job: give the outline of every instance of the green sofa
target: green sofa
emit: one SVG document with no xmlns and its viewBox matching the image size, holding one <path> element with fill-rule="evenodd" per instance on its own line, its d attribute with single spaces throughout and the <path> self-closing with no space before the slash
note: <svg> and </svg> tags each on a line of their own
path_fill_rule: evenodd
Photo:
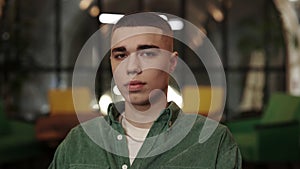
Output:
<svg viewBox="0 0 300 169">
<path fill-rule="evenodd" d="M 17 162 L 20 160 L 26 160 L 39 155 L 43 152 L 41 144 L 37 141 L 35 137 L 35 133 L 34 124 L 20 121 L 16 120 L 9 120 L 5 115 L 2 104 L 0 99 L 0 165 L 3 164 Z"/>
<path fill-rule="evenodd" d="M 244 160 L 248 162 L 291 162 L 300 161 L 300 97 L 293 96 L 283 93 L 273 93 L 268 104 L 263 112 L 262 117 L 239 120 L 228 122 L 227 124 L 240 148 Z"/>
</svg>

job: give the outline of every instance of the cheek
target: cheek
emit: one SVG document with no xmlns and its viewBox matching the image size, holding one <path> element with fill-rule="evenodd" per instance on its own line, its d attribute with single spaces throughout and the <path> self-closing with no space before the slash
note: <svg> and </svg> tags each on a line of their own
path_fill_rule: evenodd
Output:
<svg viewBox="0 0 300 169">
<path fill-rule="evenodd" d="M 155 70 L 151 69 L 153 70 L 149 70 L 144 73 L 147 75 L 147 79 L 151 82 L 152 85 L 157 86 L 161 86 L 166 85 L 167 82 L 168 84 L 169 74 L 161 70 Z"/>
<path fill-rule="evenodd" d="M 169 72 L 169 68 L 170 66 L 169 61 L 169 57 L 165 56 L 163 56 L 165 57 L 161 59 L 157 64 L 158 71 L 159 69 L 161 72 L 161 74 L 168 74 L 165 72 Z"/>
<path fill-rule="evenodd" d="M 125 80 L 124 81 L 125 76 L 123 74 L 124 70 L 123 72 L 122 69 L 119 63 L 113 62 L 111 62 L 111 67 L 113 75 L 114 80 L 115 82 L 118 86 L 119 87 L 123 84 Z"/>
<path fill-rule="evenodd" d="M 114 77 L 118 77 L 119 78 L 125 75 L 122 74 L 125 72 L 124 64 L 121 64 L 121 62 L 113 61 L 115 62 L 111 62 L 111 66 L 112 72 Z"/>
<path fill-rule="evenodd" d="M 112 73 L 114 73 L 118 65 L 116 62 L 112 61 L 111 60 L 111 65 Z"/>
</svg>

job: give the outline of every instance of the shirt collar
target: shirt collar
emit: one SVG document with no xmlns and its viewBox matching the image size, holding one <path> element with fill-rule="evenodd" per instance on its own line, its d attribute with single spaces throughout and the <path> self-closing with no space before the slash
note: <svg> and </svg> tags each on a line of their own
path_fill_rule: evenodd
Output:
<svg viewBox="0 0 300 169">
<path fill-rule="evenodd" d="M 172 101 L 170 103 L 169 101 L 167 108 L 166 108 L 162 110 L 160 115 L 155 122 L 156 123 L 158 122 L 167 123 L 169 127 L 175 122 L 177 118 L 180 111 L 180 109 L 176 103 Z M 125 108 L 125 102 L 118 102 L 116 103 L 111 103 L 108 108 L 108 120 L 110 123 L 119 123 L 119 118 L 120 114 L 124 112 Z"/>
</svg>

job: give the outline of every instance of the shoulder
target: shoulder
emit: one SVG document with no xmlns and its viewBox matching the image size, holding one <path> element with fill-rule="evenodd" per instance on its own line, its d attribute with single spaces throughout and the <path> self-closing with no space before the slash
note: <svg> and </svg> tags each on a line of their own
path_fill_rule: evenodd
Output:
<svg viewBox="0 0 300 169">
<path fill-rule="evenodd" d="M 198 114 L 195 116 L 197 116 L 195 122 L 195 126 L 203 128 L 202 127 L 213 129 L 215 129 L 220 132 L 229 132 L 228 127 L 224 125 L 218 121 L 212 119 L 208 117 Z"/>
<path fill-rule="evenodd" d="M 71 130 L 61 144 L 59 148 L 60 149 L 66 152 L 71 156 L 73 156 L 70 154 L 76 154 L 80 153 L 84 154 L 87 150 L 92 150 L 99 149 L 99 140 L 102 140 L 106 136 L 100 133 L 105 133 L 99 126 L 106 122 L 103 117 L 98 117 L 91 120 L 85 122 L 78 125 L 72 129 Z M 76 147 L 76 149 L 73 148 Z"/>
<path fill-rule="evenodd" d="M 67 168 L 74 164 L 82 166 L 80 168 L 84 165 L 95 166 L 99 161 L 102 165 L 106 162 L 105 157 L 106 151 L 98 144 L 93 136 L 94 132 L 96 132 L 96 127 L 100 124 L 104 122 L 103 117 L 98 117 L 78 125 L 71 130 L 63 141 L 56 150 L 53 160 L 49 168 Z M 93 131 L 90 130 L 93 129 Z"/>
<path fill-rule="evenodd" d="M 227 127 L 219 122 L 212 119 L 206 117 L 202 115 L 191 115 L 183 113 L 185 117 L 186 116 L 196 116 L 194 117 L 195 119 L 194 124 L 191 131 L 193 133 L 197 133 L 197 135 L 199 135 L 200 142 L 206 142 L 204 141 L 214 140 L 214 141 L 218 140 L 221 142 L 225 140 L 223 139 L 229 139 L 228 141 L 234 142 L 232 135 Z"/>
<path fill-rule="evenodd" d="M 225 168 L 241 168 L 241 163 L 242 159 L 239 148 L 227 126 L 224 125 L 217 121 L 212 120 L 203 116 L 199 115 L 196 121 L 194 126 L 199 129 L 199 125 L 201 127 L 201 131 L 199 135 L 199 143 L 203 143 L 208 145 L 212 145 L 212 147 L 215 147 L 217 151 L 217 164 L 218 168 L 222 168 L 226 166 Z"/>
<path fill-rule="evenodd" d="M 99 133 L 99 129 L 104 129 L 104 127 L 100 127 L 107 125 L 107 123 L 105 119 L 105 117 L 97 117 L 82 123 L 80 124 L 79 124 L 70 130 L 64 141 L 65 143 L 63 144 L 66 144 L 74 146 L 74 144 L 83 144 L 86 142 L 90 143 L 92 141 L 91 139 L 91 135 L 93 135 L 97 133 Z"/>
</svg>

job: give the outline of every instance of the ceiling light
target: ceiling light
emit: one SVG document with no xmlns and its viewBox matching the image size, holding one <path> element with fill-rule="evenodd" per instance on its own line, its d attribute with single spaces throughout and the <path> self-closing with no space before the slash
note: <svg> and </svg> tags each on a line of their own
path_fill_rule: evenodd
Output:
<svg viewBox="0 0 300 169">
<path fill-rule="evenodd" d="M 100 22 L 106 24 L 114 24 L 125 15 L 121 14 L 114 14 L 106 13 L 102 13 L 101 15 L 100 13 L 99 20 Z M 170 19 L 169 21 L 166 15 L 158 15 L 162 18 L 167 21 L 170 25 L 173 31 L 174 30 L 182 30 L 184 26 L 183 22 L 181 20 L 177 19 Z"/>
<path fill-rule="evenodd" d="M 159 15 L 160 17 L 167 21 L 168 21 L 168 19 L 166 15 Z"/>
<path fill-rule="evenodd" d="M 120 14 L 116 14 L 102 13 L 101 15 L 100 13 L 99 20 L 101 23 L 110 24 L 114 24 L 125 15 Z"/>
<path fill-rule="evenodd" d="M 184 24 L 181 20 L 177 19 L 170 19 L 168 22 L 172 29 L 173 30 L 182 30 L 184 26 Z"/>
</svg>

